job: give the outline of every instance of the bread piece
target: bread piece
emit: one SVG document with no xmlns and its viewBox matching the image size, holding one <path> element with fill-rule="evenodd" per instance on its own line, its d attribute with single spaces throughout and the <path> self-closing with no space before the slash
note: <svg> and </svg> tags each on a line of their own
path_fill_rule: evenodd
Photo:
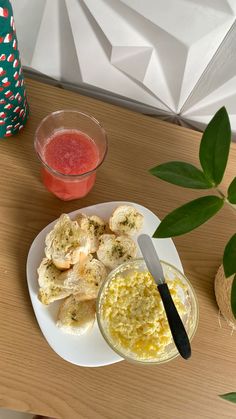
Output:
<svg viewBox="0 0 236 419">
<path fill-rule="evenodd" d="M 135 258 L 137 252 L 137 248 L 135 242 L 130 237 L 123 235 L 118 237 L 113 234 L 105 234 L 100 237 L 100 244 L 97 252 L 97 256 L 100 261 L 108 268 L 112 269 L 116 267 L 124 262 Z"/>
<path fill-rule="evenodd" d="M 44 258 L 41 263 L 38 269 L 37 270 L 39 287 L 44 288 L 46 288 L 55 285 L 55 283 L 57 283 L 58 278 L 62 272 L 53 264 L 52 260 L 47 259 L 49 258 Z"/>
<path fill-rule="evenodd" d="M 110 229 L 118 235 L 123 234 L 132 235 L 138 232 L 141 228 L 143 224 L 143 215 L 138 212 L 134 207 L 126 205 L 123 205 L 116 208 L 113 213 L 109 220 L 109 225 Z"/>
<path fill-rule="evenodd" d="M 72 294 L 72 290 L 70 289 L 63 288 L 58 286 L 55 286 L 51 285 L 51 286 L 43 288 L 39 288 L 38 297 L 39 300 L 42 304 L 47 305 L 57 300 L 64 299 L 64 298 L 69 296 Z"/>
<path fill-rule="evenodd" d="M 39 298 L 41 302 L 47 304 L 57 299 L 65 298 L 67 296 L 73 293 L 77 292 L 78 286 L 78 280 L 75 282 L 70 282 L 68 281 L 64 282 L 63 276 L 61 276 L 62 272 L 66 272 L 60 270 L 56 268 L 52 261 L 46 258 L 44 258 L 41 263 L 37 271 L 38 273 L 38 281 L 40 289 L 39 294 Z M 55 299 L 55 290 L 59 294 Z"/>
<path fill-rule="evenodd" d="M 85 231 L 89 238 L 90 242 L 90 252 L 94 254 L 97 250 L 99 245 L 99 237 L 105 232 L 106 224 L 101 218 L 95 215 L 89 216 L 86 215 L 82 213 L 81 213 L 76 216 L 76 220 L 80 228 L 84 231 Z"/>
<path fill-rule="evenodd" d="M 43 304 L 47 305 L 57 300 L 62 299 L 71 295 L 74 290 L 72 289 L 68 289 L 64 286 L 63 281 L 60 280 L 61 270 L 57 269 L 51 260 L 44 258 L 41 263 L 37 271 L 38 273 L 38 279 L 39 287 L 38 298 Z"/>
<path fill-rule="evenodd" d="M 80 335 L 84 334 L 89 331 L 92 327 L 94 323 L 95 319 L 96 307 L 95 300 L 85 301 L 79 301 L 76 295 L 72 295 L 64 300 L 61 305 L 59 309 L 58 315 L 57 326 L 61 328 L 65 333 Z"/>
<path fill-rule="evenodd" d="M 61 273 L 58 279 L 61 282 L 63 282 L 63 286 L 68 289 L 73 287 L 73 294 L 77 293 L 77 298 L 81 301 L 85 300 L 94 299 L 97 297 L 99 289 L 101 284 L 107 276 L 107 272 L 106 268 L 102 262 L 96 259 L 93 259 L 91 255 L 86 258 L 83 263 L 78 263 L 74 265 L 71 269 Z"/>
<path fill-rule="evenodd" d="M 79 227 L 77 222 L 71 220 L 67 214 L 62 214 L 51 232 L 47 236 L 45 242 L 46 246 L 45 253 L 48 259 L 52 260 L 55 266 L 59 269 L 69 269 L 71 265 L 77 263 L 83 254 L 88 254 L 90 250 L 90 244 L 89 239 L 84 231 Z"/>
</svg>

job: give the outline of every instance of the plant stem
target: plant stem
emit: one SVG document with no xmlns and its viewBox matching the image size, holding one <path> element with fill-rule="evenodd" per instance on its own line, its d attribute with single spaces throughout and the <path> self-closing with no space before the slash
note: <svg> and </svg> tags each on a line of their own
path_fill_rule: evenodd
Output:
<svg viewBox="0 0 236 419">
<path fill-rule="evenodd" d="M 226 203 L 235 211 L 236 211 L 236 205 L 229 202 L 227 198 L 222 191 L 218 188 L 216 188 L 216 190 L 221 197 L 222 198 L 223 198 Z"/>
<path fill-rule="evenodd" d="M 226 196 L 224 194 L 219 188 L 216 188 L 216 190 L 220 196 L 224 199 L 224 202 L 226 200 Z"/>
</svg>

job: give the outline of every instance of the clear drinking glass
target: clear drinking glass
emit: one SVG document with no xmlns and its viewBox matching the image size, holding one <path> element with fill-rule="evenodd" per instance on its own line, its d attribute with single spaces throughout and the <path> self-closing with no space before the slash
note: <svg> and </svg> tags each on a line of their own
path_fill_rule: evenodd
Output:
<svg viewBox="0 0 236 419">
<path fill-rule="evenodd" d="M 36 131 L 34 143 L 37 155 L 42 164 L 41 171 L 43 183 L 47 189 L 59 198 L 63 200 L 71 200 L 81 198 L 87 195 L 94 185 L 96 177 L 96 170 L 100 167 L 104 160 L 107 152 L 107 137 L 104 129 L 98 121 L 93 117 L 81 112 L 74 110 L 61 110 L 52 113 L 45 117 L 41 122 Z M 87 136 L 93 143 L 97 150 L 97 158 L 92 169 L 82 173 L 78 168 L 78 173 L 68 174 L 63 173 L 64 170 L 59 170 L 52 167 L 47 161 L 45 154 L 46 148 L 50 142 L 50 139 L 54 138 L 57 134 L 61 134 L 65 132 L 69 133 L 69 130 L 72 134 L 76 132 Z"/>
<path fill-rule="evenodd" d="M 130 273 L 148 272 L 144 259 L 138 259 L 136 260 L 126 262 L 111 271 L 107 278 L 101 286 L 97 300 L 97 317 L 99 328 L 104 338 L 110 347 L 123 358 L 129 361 L 145 364 L 159 364 L 167 362 L 173 359 L 179 355 L 178 351 L 173 341 L 165 347 L 164 351 L 158 354 L 151 359 L 140 358 L 135 354 L 118 344 L 111 335 L 109 331 L 109 326 L 103 316 L 103 310 L 106 293 L 108 292 L 113 280 L 117 277 L 121 276 L 128 282 Z M 199 318 L 199 310 L 197 298 L 194 290 L 188 279 L 176 268 L 167 262 L 161 261 L 162 266 L 165 277 L 168 277 L 168 280 L 173 280 L 177 278 L 184 287 L 178 287 L 177 291 L 182 303 L 186 308 L 186 314 L 183 315 L 182 320 L 189 338 L 190 342 L 196 331 Z M 111 290 L 111 298 L 114 299 L 114 294 Z"/>
</svg>

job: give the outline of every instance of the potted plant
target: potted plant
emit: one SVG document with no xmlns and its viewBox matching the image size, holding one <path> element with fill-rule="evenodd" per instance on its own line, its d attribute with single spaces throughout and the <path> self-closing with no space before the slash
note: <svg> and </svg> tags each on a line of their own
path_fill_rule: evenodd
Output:
<svg viewBox="0 0 236 419">
<path fill-rule="evenodd" d="M 225 107 L 221 107 L 215 114 L 207 126 L 203 134 L 200 145 L 199 157 L 201 169 L 198 168 L 186 162 L 177 161 L 173 161 L 162 164 L 150 169 L 150 173 L 158 178 L 170 183 L 187 188 L 213 190 L 216 194 L 210 194 L 187 203 L 168 214 L 162 221 L 154 233 L 153 237 L 158 238 L 164 238 L 178 236 L 189 232 L 196 228 L 207 221 L 212 217 L 226 204 L 231 205 L 236 211 L 236 176 L 228 186 L 227 195 L 224 194 L 219 187 L 223 177 L 227 164 L 231 141 L 231 129 L 228 114 Z M 215 292 L 217 303 L 222 314 L 230 325 L 236 329 L 236 233 L 230 239 L 226 245 L 223 256 L 223 264 L 219 269 L 215 278 Z M 220 397 L 236 403 L 236 393 L 229 393 Z"/>
</svg>

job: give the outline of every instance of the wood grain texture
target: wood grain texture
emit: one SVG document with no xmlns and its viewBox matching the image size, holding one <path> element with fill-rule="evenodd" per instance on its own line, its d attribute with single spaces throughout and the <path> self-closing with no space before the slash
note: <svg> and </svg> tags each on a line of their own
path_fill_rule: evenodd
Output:
<svg viewBox="0 0 236 419">
<path fill-rule="evenodd" d="M 131 200 L 146 206 L 160 217 L 176 207 L 196 197 L 206 195 L 206 191 L 193 191 L 166 184 L 148 174 L 148 168 L 165 161 L 183 160 L 197 165 L 200 134 L 191 130 L 173 125 L 74 93 L 28 80 L 27 85 L 31 114 L 25 129 L 18 135 L 0 142 L 1 163 L 0 168 L 0 186 L 1 190 L 0 211 L 0 322 L 1 326 L 0 343 L 0 405 L 3 407 L 49 415 L 59 418 L 68 419 L 78 418 L 115 419 L 124 418 L 187 419 L 231 419 L 236 417 L 236 406 L 220 399 L 217 395 L 236 390 L 236 352 L 235 338 L 223 320 L 220 329 L 213 289 L 214 275 L 221 261 L 224 244 L 235 231 L 236 219 L 231 208 L 225 208 L 209 222 L 195 231 L 175 240 L 186 273 L 196 290 L 200 306 L 200 321 L 198 330 L 192 344 L 193 356 L 188 362 L 178 358 L 167 365 L 143 367 L 122 362 L 115 365 L 93 369 L 76 367 L 59 358 L 50 348 L 40 332 L 31 305 L 27 289 L 25 271 L 27 254 L 32 241 L 39 231 L 63 212 L 69 212 L 88 205 L 113 200 Z M 46 191 L 40 181 L 39 166 L 33 147 L 34 132 L 41 119 L 52 111 L 65 108 L 81 110 L 93 115 L 105 126 L 109 140 L 109 151 L 106 161 L 99 171 L 96 186 L 85 199 L 66 203 L 59 200 Z M 223 189 L 236 173 L 236 146 L 232 145 L 228 170 L 223 183 Z"/>
</svg>

